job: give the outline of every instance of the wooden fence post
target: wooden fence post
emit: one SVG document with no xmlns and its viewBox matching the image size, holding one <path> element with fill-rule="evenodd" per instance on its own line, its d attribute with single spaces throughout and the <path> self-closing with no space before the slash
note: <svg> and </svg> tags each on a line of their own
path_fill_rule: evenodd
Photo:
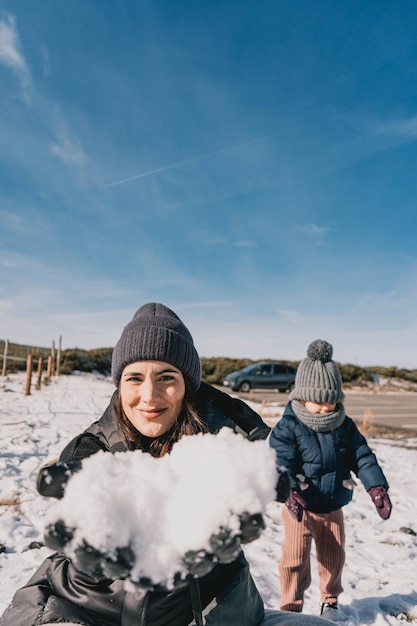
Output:
<svg viewBox="0 0 417 626">
<path fill-rule="evenodd" d="M 37 378 L 36 389 L 39 390 L 41 389 L 41 381 L 43 365 L 43 361 L 42 357 L 39 357 L 38 362 L 37 374 Z"/>
<path fill-rule="evenodd" d="M 53 339 L 52 344 L 52 349 L 51 353 L 52 357 L 52 361 L 51 376 L 54 376 L 55 374 L 55 342 Z"/>
<path fill-rule="evenodd" d="M 33 358 L 31 354 L 27 355 L 27 359 L 26 374 L 27 374 L 26 378 L 25 395 L 30 395 L 31 384 L 31 380 L 33 364 Z"/>
<path fill-rule="evenodd" d="M 51 354 L 49 356 L 48 354 L 47 371 L 47 379 L 50 380 L 52 375 L 53 362 L 53 358 Z"/>
<path fill-rule="evenodd" d="M 59 342 L 57 356 L 57 362 L 56 373 L 58 377 L 60 374 L 60 365 L 61 355 L 62 339 L 62 335 L 60 335 L 59 338 Z"/>
<path fill-rule="evenodd" d="M 5 342 L 3 360 L 2 375 L 5 376 L 6 374 L 7 361 L 8 345 L 8 341 L 6 338 Z"/>
</svg>

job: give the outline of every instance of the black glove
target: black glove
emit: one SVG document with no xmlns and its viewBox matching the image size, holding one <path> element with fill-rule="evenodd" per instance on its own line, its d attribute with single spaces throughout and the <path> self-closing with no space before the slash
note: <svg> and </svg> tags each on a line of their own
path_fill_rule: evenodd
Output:
<svg viewBox="0 0 417 626">
<path fill-rule="evenodd" d="M 188 551 L 185 555 L 183 561 L 185 567 L 190 575 L 194 577 L 202 577 L 208 574 L 214 568 L 217 563 L 224 564 L 234 562 L 241 551 L 241 536 L 232 533 L 231 529 L 221 528 L 220 531 L 214 534 L 210 538 L 210 552 L 203 549 L 202 550 Z"/>
<path fill-rule="evenodd" d="M 183 558 L 183 563 L 188 573 L 194 577 L 203 577 L 212 571 L 216 564 L 213 554 L 207 552 L 206 550 L 202 549 L 203 550 L 188 551 Z"/>
<path fill-rule="evenodd" d="M 123 579 L 128 578 L 135 563 L 135 554 L 130 546 L 126 546 L 121 548 L 116 548 L 115 555 L 104 555 L 102 565 L 104 576 L 113 580 L 118 579 Z M 148 581 L 137 581 L 143 585 Z"/>
<path fill-rule="evenodd" d="M 90 545 L 86 542 L 75 548 L 73 562 L 75 568 L 84 573 L 97 578 L 119 579 L 123 579 L 128 577 L 135 562 L 135 555 L 132 549 L 128 546 L 122 548 L 118 547 L 115 551 L 115 555 L 107 554 L 101 552 Z M 75 529 L 71 529 L 64 524 L 63 519 L 58 521 L 46 527 L 44 535 L 45 545 L 54 550 L 62 551 L 65 547 L 73 538 Z"/>
<path fill-rule="evenodd" d="M 249 441 L 265 440 L 269 435 L 271 431 L 271 428 L 266 425 L 261 425 L 263 426 L 257 426 L 251 430 L 246 435 Z"/>
<path fill-rule="evenodd" d="M 277 468 L 278 478 L 276 485 L 276 500 L 279 502 L 285 502 L 289 496 L 291 491 L 290 484 L 290 479 L 287 470 L 284 468 Z"/>
<path fill-rule="evenodd" d="M 239 535 L 233 534 L 231 530 L 222 528 L 218 533 L 212 535 L 210 539 L 210 546 L 215 557 L 218 562 L 224 564 L 233 562 L 239 554 L 241 550 L 241 539 Z"/>
<path fill-rule="evenodd" d="M 84 541 L 83 544 L 74 549 L 74 557 L 71 559 L 74 566 L 78 571 L 98 579 L 106 578 L 103 569 L 103 554 L 99 551 Z"/>
<path fill-rule="evenodd" d="M 63 520 L 59 520 L 54 523 L 47 526 L 44 533 L 44 539 L 45 545 L 53 550 L 62 551 L 66 544 L 72 540 L 73 536 L 74 529 L 69 528 L 65 525 Z"/>
<path fill-rule="evenodd" d="M 135 555 L 132 549 L 128 546 L 121 548 L 116 548 L 115 555 L 105 554 L 85 542 L 76 548 L 75 547 L 73 563 L 75 568 L 88 575 L 98 578 L 104 578 L 112 580 L 119 579 L 125 579 L 129 576 L 135 562 Z"/>
<path fill-rule="evenodd" d="M 262 514 L 250 514 L 246 512 L 239 516 L 240 522 L 240 535 L 242 544 L 249 543 L 257 539 L 265 528 L 265 525 Z"/>
<path fill-rule="evenodd" d="M 40 494 L 47 497 L 53 497 L 59 499 L 63 497 L 66 485 L 68 481 L 73 474 L 81 469 L 81 461 L 73 461 L 68 463 L 62 462 L 57 462 L 41 469 L 38 474 L 37 479 L 37 489 Z"/>
</svg>

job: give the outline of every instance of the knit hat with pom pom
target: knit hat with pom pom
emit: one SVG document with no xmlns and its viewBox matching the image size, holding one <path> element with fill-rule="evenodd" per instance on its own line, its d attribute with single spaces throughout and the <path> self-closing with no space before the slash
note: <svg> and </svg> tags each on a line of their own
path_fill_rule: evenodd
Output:
<svg viewBox="0 0 417 626">
<path fill-rule="evenodd" d="M 331 344 L 321 339 L 312 342 L 307 349 L 307 357 L 301 361 L 298 367 L 295 380 L 295 386 L 288 398 L 292 400 L 307 401 L 317 403 L 336 403 L 344 401 L 344 394 L 342 390 L 342 378 L 337 364 L 332 360 L 333 348 Z"/>
<path fill-rule="evenodd" d="M 190 381 L 195 391 L 200 387 L 201 379 L 201 363 L 190 333 L 178 316 L 171 309 L 160 303 L 147 303 L 138 309 L 133 318 L 124 329 L 113 351 L 112 358 L 112 375 L 114 384 L 118 387 L 124 367 L 132 362 L 146 360 L 160 361 L 168 363 L 178 368 Z"/>
</svg>

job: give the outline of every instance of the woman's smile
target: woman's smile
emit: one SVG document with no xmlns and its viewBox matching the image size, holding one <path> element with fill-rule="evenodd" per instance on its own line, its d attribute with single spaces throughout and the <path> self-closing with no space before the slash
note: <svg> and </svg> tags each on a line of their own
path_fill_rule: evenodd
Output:
<svg viewBox="0 0 417 626">
<path fill-rule="evenodd" d="M 146 409 L 138 407 L 137 411 L 147 419 L 152 420 L 161 416 L 165 409 L 160 408 L 160 409 L 155 408 L 153 409 Z"/>
</svg>

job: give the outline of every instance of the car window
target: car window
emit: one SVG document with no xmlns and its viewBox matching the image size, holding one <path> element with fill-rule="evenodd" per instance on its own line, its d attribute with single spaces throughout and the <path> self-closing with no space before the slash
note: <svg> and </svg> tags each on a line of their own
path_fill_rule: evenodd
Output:
<svg viewBox="0 0 417 626">
<path fill-rule="evenodd" d="M 285 365 L 278 364 L 274 364 L 274 373 L 275 375 L 280 374 L 285 374 L 287 373 L 287 369 Z"/>
<path fill-rule="evenodd" d="M 264 365 L 257 366 L 251 373 L 252 375 L 261 376 L 269 376 L 271 373 L 271 365 L 267 364 L 262 364 Z"/>
</svg>

